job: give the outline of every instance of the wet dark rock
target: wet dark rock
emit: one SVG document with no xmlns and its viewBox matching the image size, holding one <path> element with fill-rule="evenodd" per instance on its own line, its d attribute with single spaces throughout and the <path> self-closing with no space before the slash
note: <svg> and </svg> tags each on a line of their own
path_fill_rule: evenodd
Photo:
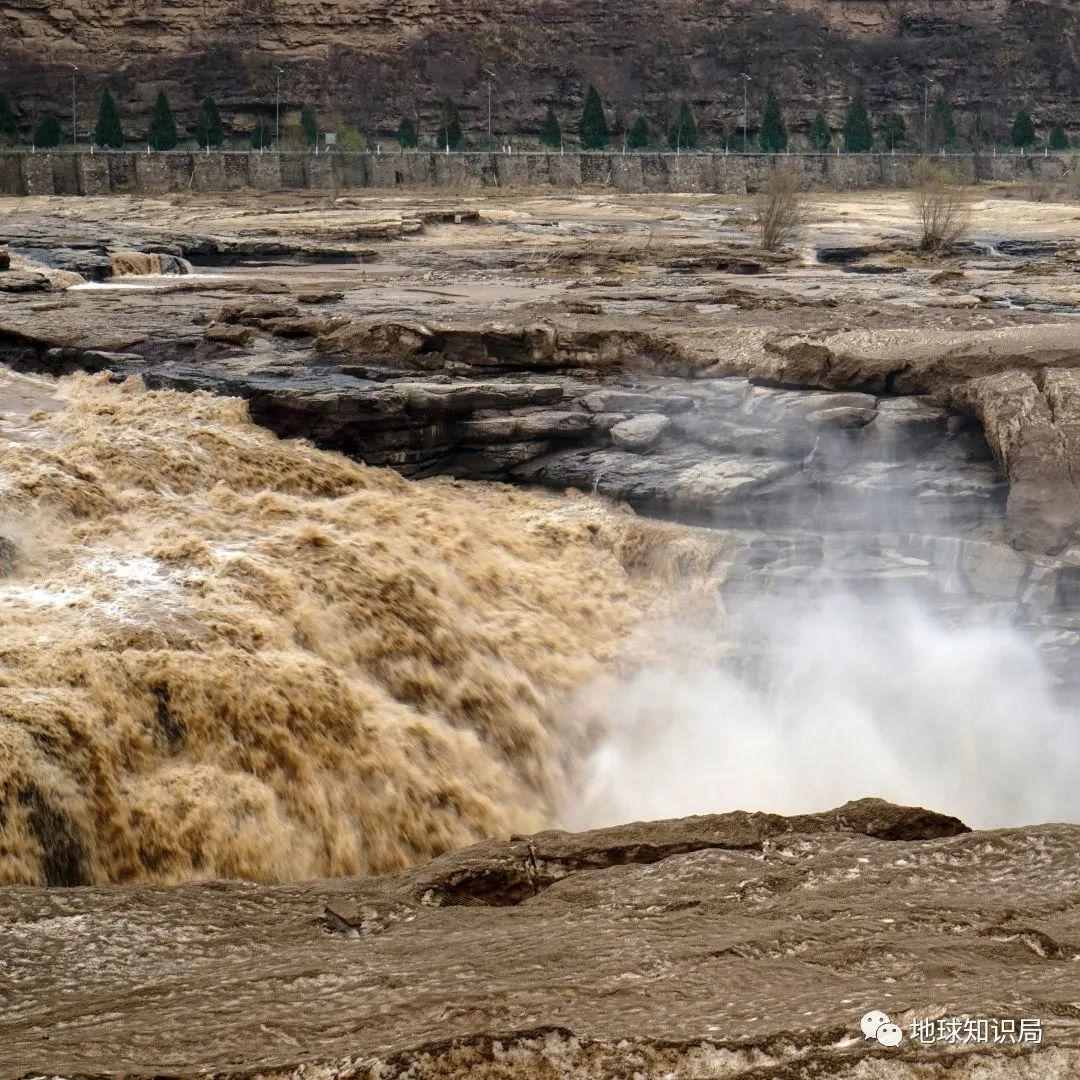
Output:
<svg viewBox="0 0 1080 1080">
<path fill-rule="evenodd" d="M 16 271 L 6 270 L 0 278 L 0 292 L 11 293 L 17 293 L 49 290 L 52 286 L 48 278 L 43 274 L 32 271 Z"/>
<path fill-rule="evenodd" d="M 102 281 L 112 276 L 112 258 L 102 249 L 97 251 L 78 248 L 50 247 L 46 248 L 21 248 L 21 243 L 15 245 L 16 249 L 34 263 L 53 269 L 73 272 L 90 281 Z"/>
<path fill-rule="evenodd" d="M 907 267 L 889 264 L 865 263 L 861 262 L 843 266 L 843 270 L 848 273 L 854 274 L 883 276 L 903 274 L 907 272 Z"/>
<path fill-rule="evenodd" d="M 51 348 L 45 352 L 43 368 L 52 375 L 68 374 L 77 371 L 97 372 L 122 370 L 133 365 L 141 364 L 142 358 L 136 354 L 94 349 L 85 349 L 73 346 Z"/>
<path fill-rule="evenodd" d="M 466 447 L 456 452 L 438 471 L 465 478 L 481 478 L 503 476 L 509 471 L 548 452 L 551 446 L 551 441 L 518 441 L 510 443 L 491 444 L 479 447 Z"/>
<path fill-rule="evenodd" d="M 0 535 L 0 578 L 9 575 L 14 571 L 17 562 L 18 554 L 18 548 L 14 542 L 6 537 Z"/>
<path fill-rule="evenodd" d="M 492 906 L 513 906 L 573 874 L 629 865 L 650 865 L 675 856 L 710 850 L 761 851 L 787 834 L 852 833 L 881 840 L 914 841 L 959 836 L 972 830 L 957 818 L 921 808 L 897 806 L 880 799 L 864 798 L 824 813 L 785 817 L 778 814 L 737 812 L 614 826 L 581 833 L 551 831 L 507 841 L 486 841 L 459 852 L 448 854 L 405 876 L 414 899 L 445 906 L 477 903 Z"/>
<path fill-rule="evenodd" d="M 298 303 L 309 305 L 328 304 L 332 304 L 340 302 L 344 296 L 343 292 L 335 290 L 321 290 L 317 291 L 308 291 L 297 293 L 296 298 Z"/>
</svg>

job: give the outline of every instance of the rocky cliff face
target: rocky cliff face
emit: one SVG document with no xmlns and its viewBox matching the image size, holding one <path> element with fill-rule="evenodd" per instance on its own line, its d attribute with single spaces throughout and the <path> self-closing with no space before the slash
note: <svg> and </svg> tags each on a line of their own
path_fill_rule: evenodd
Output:
<svg viewBox="0 0 1080 1080">
<path fill-rule="evenodd" d="M 945 5 L 926 0 L 722 0 L 712 3 L 612 0 L 507 0 L 503 3 L 412 0 L 393 6 L 370 0 L 245 0 L 209 4 L 202 0 L 73 0 L 68 4 L 13 0 L 0 9 L 0 27 L 7 53 L 0 86 L 15 98 L 24 132 L 43 111 L 71 117 L 71 63 L 79 65 L 80 130 L 89 130 L 98 94 L 107 82 L 118 96 L 130 137 L 142 138 L 157 90 L 166 89 L 185 129 L 193 129 L 197 100 L 207 93 L 218 98 L 231 134 L 242 134 L 275 109 L 278 66 L 286 122 L 294 121 L 301 103 L 317 104 L 325 127 L 348 122 L 385 139 L 404 115 L 416 115 L 429 138 L 437 125 L 438 102 L 447 95 L 460 103 L 468 135 L 485 137 L 488 123 L 488 69 L 493 70 L 492 125 L 493 133 L 535 134 L 548 103 L 560 114 L 567 134 L 573 134 L 587 83 L 600 87 L 617 128 L 640 110 L 661 131 L 682 98 L 690 100 L 709 140 L 716 141 L 743 121 L 742 71 L 751 74 L 750 127 L 755 128 L 765 87 L 776 86 L 793 130 L 804 133 L 820 107 L 838 127 L 849 94 L 863 86 L 873 113 L 901 112 L 916 138 L 921 125 L 926 77 L 948 90 L 963 138 L 978 127 L 1002 138 L 1018 107 L 1030 107 L 1040 128 L 1074 122 L 1080 86 L 1080 14 L 1065 0 L 963 0 Z"/>
</svg>

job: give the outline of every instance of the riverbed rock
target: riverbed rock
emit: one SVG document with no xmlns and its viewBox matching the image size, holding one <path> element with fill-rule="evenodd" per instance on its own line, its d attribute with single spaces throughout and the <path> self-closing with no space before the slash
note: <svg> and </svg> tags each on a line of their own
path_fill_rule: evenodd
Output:
<svg viewBox="0 0 1080 1080">
<path fill-rule="evenodd" d="M 283 301 L 264 300 L 260 301 L 240 301 L 227 304 L 220 309 L 216 317 L 217 321 L 222 323 L 261 327 L 269 320 L 292 318 L 299 316 L 299 309 L 293 305 Z"/>
<path fill-rule="evenodd" d="M 251 343 L 255 335 L 254 330 L 249 327 L 240 325 L 232 325 L 216 322 L 209 325 L 203 333 L 206 340 L 220 344 L 235 346 L 245 346 Z"/>
<path fill-rule="evenodd" d="M 763 381 L 777 385 L 856 387 L 881 392 L 929 394 L 953 408 L 964 409 L 977 417 L 1011 486 L 1008 510 L 1010 535 L 1017 546 L 1036 552 L 1059 552 L 1069 545 L 1080 531 L 1080 498 L 1074 478 L 1080 469 L 1074 426 L 1079 412 L 1073 388 L 1080 361 L 1073 325 L 1040 324 L 955 333 L 918 334 L 906 331 L 850 331 L 815 340 L 805 337 L 779 338 L 767 344 L 769 356 L 758 375 Z M 886 421 L 895 429 L 902 414 L 894 411 Z"/>
<path fill-rule="evenodd" d="M 14 1075 L 232 1076 L 240 1072 L 276 1078 L 314 1072 L 420 1080 L 570 1076 L 601 1080 L 615 1076 L 755 1078 L 783 1074 L 836 1078 L 915 1075 L 935 1080 L 988 1067 L 987 1047 L 921 1042 L 911 1034 L 915 1020 L 962 1014 L 985 1018 L 1040 1017 L 1043 1037 L 1037 1045 L 995 1048 L 994 1075 L 1071 1076 L 1080 1065 L 1073 970 L 1080 925 L 1071 897 L 1080 867 L 1080 826 L 1058 825 L 975 832 L 948 815 L 862 799 L 826 813 L 790 817 L 738 812 L 572 833 L 550 832 L 482 843 L 399 875 L 290 885 L 216 882 L 179 888 L 0 889 L 7 987 L 20 1009 L 5 1030 L 5 1064 Z M 902 1046 L 890 1050 L 862 1037 L 858 1022 L 868 1008 L 883 1008 L 904 1030 Z M 317 1007 L 311 1007 L 311 980 L 321 989 Z M 176 964 L 176 941 L 184 941 L 184 963 Z"/>
<path fill-rule="evenodd" d="M 49 290 L 52 286 L 49 279 L 45 274 L 32 271 L 6 270 L 0 278 L 0 292 L 11 293 L 17 293 Z"/>
<path fill-rule="evenodd" d="M 1074 539 L 1080 526 L 1080 490 L 1075 479 L 1080 469 L 1080 441 L 1076 438 L 1080 425 L 1080 372 L 1069 370 L 1048 371 L 1042 387 L 1026 372 L 1012 370 L 967 381 L 952 389 L 950 401 L 968 405 L 977 414 L 993 451 L 1009 477 L 1008 520 L 1012 541 L 1022 549 L 1050 553 L 1060 552 Z"/>
<path fill-rule="evenodd" d="M 671 423 L 668 417 L 658 413 L 643 413 L 616 424 L 610 429 L 610 435 L 615 445 L 625 449 L 635 451 L 646 450 L 659 440 Z"/>
<path fill-rule="evenodd" d="M 678 392 L 661 394 L 613 389 L 606 389 L 587 394 L 582 400 L 586 408 L 595 413 L 611 412 L 629 414 L 654 413 L 679 413 L 691 409 L 694 403 L 692 398 Z"/>
<path fill-rule="evenodd" d="M 344 292 L 337 290 L 311 290 L 298 293 L 296 298 L 299 303 L 308 305 L 327 304 L 332 304 L 340 302 L 344 296 Z"/>
<path fill-rule="evenodd" d="M 523 415 L 486 417 L 463 422 L 458 429 L 464 443 L 497 443 L 519 441 L 529 441 L 541 438 L 574 438 L 583 436 L 593 428 L 593 418 L 585 412 L 545 410 Z"/>
</svg>

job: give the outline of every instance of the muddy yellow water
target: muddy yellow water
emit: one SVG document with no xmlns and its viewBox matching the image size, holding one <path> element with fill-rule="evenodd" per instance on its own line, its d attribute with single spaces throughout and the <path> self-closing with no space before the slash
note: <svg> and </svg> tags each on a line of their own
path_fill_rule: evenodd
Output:
<svg viewBox="0 0 1080 1080">
<path fill-rule="evenodd" d="M 14 571 L 0 578 L 0 883 L 167 882 L 229 875 L 268 880 L 387 871 L 486 835 L 543 826 L 567 778 L 569 733 L 561 728 L 565 695 L 616 656 L 630 631 L 666 589 L 677 566 L 708 556 L 699 540 L 593 502 L 443 480 L 419 483 L 262 432 L 237 400 L 160 392 L 78 376 L 51 392 L 64 407 L 23 416 L 18 438 L 0 437 L 0 534 L 15 545 Z"/>
</svg>

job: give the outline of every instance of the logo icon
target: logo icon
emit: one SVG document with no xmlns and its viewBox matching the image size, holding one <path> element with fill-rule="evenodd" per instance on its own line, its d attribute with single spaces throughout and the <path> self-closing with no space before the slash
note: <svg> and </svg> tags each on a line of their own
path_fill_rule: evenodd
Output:
<svg viewBox="0 0 1080 1080">
<path fill-rule="evenodd" d="M 896 1047 L 901 1043 L 903 1036 L 902 1029 L 891 1021 L 887 1014 L 879 1010 L 872 1010 L 863 1015 L 860 1022 L 860 1026 L 866 1040 L 875 1039 L 883 1046 L 890 1047 Z"/>
</svg>

